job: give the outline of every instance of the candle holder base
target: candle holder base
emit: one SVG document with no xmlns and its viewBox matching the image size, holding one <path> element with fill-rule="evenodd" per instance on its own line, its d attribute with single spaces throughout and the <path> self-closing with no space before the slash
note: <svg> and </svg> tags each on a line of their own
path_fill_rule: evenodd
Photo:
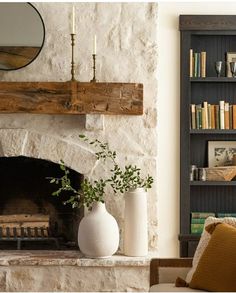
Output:
<svg viewBox="0 0 236 293">
<path fill-rule="evenodd" d="M 90 82 L 94 82 L 94 83 L 99 81 L 96 79 L 96 54 L 92 54 L 93 60 L 93 68 L 92 66 L 93 70 L 93 79 L 90 80 Z"/>
<path fill-rule="evenodd" d="M 91 82 L 95 82 L 93 83 L 99 82 L 97 79 L 94 78 L 89 81 Z"/>
</svg>

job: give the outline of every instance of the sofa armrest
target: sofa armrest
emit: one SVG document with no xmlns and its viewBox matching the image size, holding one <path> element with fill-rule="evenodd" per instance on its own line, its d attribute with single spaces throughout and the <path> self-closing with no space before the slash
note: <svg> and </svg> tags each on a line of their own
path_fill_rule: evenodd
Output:
<svg viewBox="0 0 236 293">
<path fill-rule="evenodd" d="M 155 284 L 159 284 L 161 281 L 161 276 L 163 280 L 163 278 L 162 274 L 169 271 L 171 276 L 167 276 L 166 278 L 167 282 L 175 282 L 176 276 L 177 278 L 182 270 L 182 274 L 186 274 L 186 273 L 192 266 L 192 258 L 181 258 L 163 259 L 159 258 L 157 259 L 152 259 L 150 265 L 150 286 L 154 285 Z M 170 277 L 171 278 L 173 279 L 170 281 Z M 183 270 L 180 269 L 183 268 Z"/>
</svg>

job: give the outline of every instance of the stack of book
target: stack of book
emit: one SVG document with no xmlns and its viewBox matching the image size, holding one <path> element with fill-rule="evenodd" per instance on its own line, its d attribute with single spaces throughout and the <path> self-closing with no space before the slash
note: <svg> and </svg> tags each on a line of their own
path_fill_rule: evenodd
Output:
<svg viewBox="0 0 236 293">
<path fill-rule="evenodd" d="M 218 105 L 212 105 L 205 101 L 201 104 L 190 104 L 191 126 L 190 124 L 191 129 L 236 129 L 236 105 L 232 105 L 222 100 Z"/>
<path fill-rule="evenodd" d="M 193 49 L 190 49 L 190 77 L 206 77 L 206 52 L 202 52 L 198 53 L 197 52 L 193 52 Z"/>
<path fill-rule="evenodd" d="M 191 215 L 191 234 L 201 234 L 203 231 L 205 220 L 210 216 L 215 216 L 215 213 L 207 212 L 192 212 Z"/>
</svg>

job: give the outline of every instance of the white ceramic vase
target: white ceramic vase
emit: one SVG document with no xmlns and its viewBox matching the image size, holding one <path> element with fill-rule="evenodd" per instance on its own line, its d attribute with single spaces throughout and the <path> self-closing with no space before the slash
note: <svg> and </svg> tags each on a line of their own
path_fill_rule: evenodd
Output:
<svg viewBox="0 0 236 293">
<path fill-rule="evenodd" d="M 81 251 L 86 257 L 93 258 L 106 258 L 111 256 L 117 251 L 119 244 L 119 230 L 118 225 L 114 217 L 110 214 L 107 211 L 104 203 L 99 202 L 95 202 L 92 207 L 92 209 L 81 221 L 79 226 L 78 235 L 78 241 L 79 247 Z"/>
<path fill-rule="evenodd" d="M 148 254 L 148 242 L 147 219 L 147 198 L 145 190 L 142 188 L 137 188 L 125 193 L 125 214 L 124 237 L 124 254 L 128 256 L 144 256 Z"/>
</svg>

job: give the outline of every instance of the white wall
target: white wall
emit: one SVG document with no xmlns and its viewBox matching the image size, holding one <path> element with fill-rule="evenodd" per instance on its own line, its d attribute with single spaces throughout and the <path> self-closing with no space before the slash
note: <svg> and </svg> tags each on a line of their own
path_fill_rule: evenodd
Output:
<svg viewBox="0 0 236 293">
<path fill-rule="evenodd" d="M 180 14 L 236 14 L 236 3 L 228 2 L 160 2 L 158 6 L 159 13 L 158 34 L 159 53 L 158 80 L 158 170 L 158 225 L 159 229 L 158 238 L 159 256 L 164 257 L 174 257 L 179 255 L 178 241 L 179 225 L 179 176 L 180 172 L 179 159 L 180 151 L 179 142 L 179 134 L 180 130 L 179 119 L 179 104 L 180 96 L 179 92 L 180 72 L 180 58 L 179 43 L 178 18 Z"/>
</svg>

